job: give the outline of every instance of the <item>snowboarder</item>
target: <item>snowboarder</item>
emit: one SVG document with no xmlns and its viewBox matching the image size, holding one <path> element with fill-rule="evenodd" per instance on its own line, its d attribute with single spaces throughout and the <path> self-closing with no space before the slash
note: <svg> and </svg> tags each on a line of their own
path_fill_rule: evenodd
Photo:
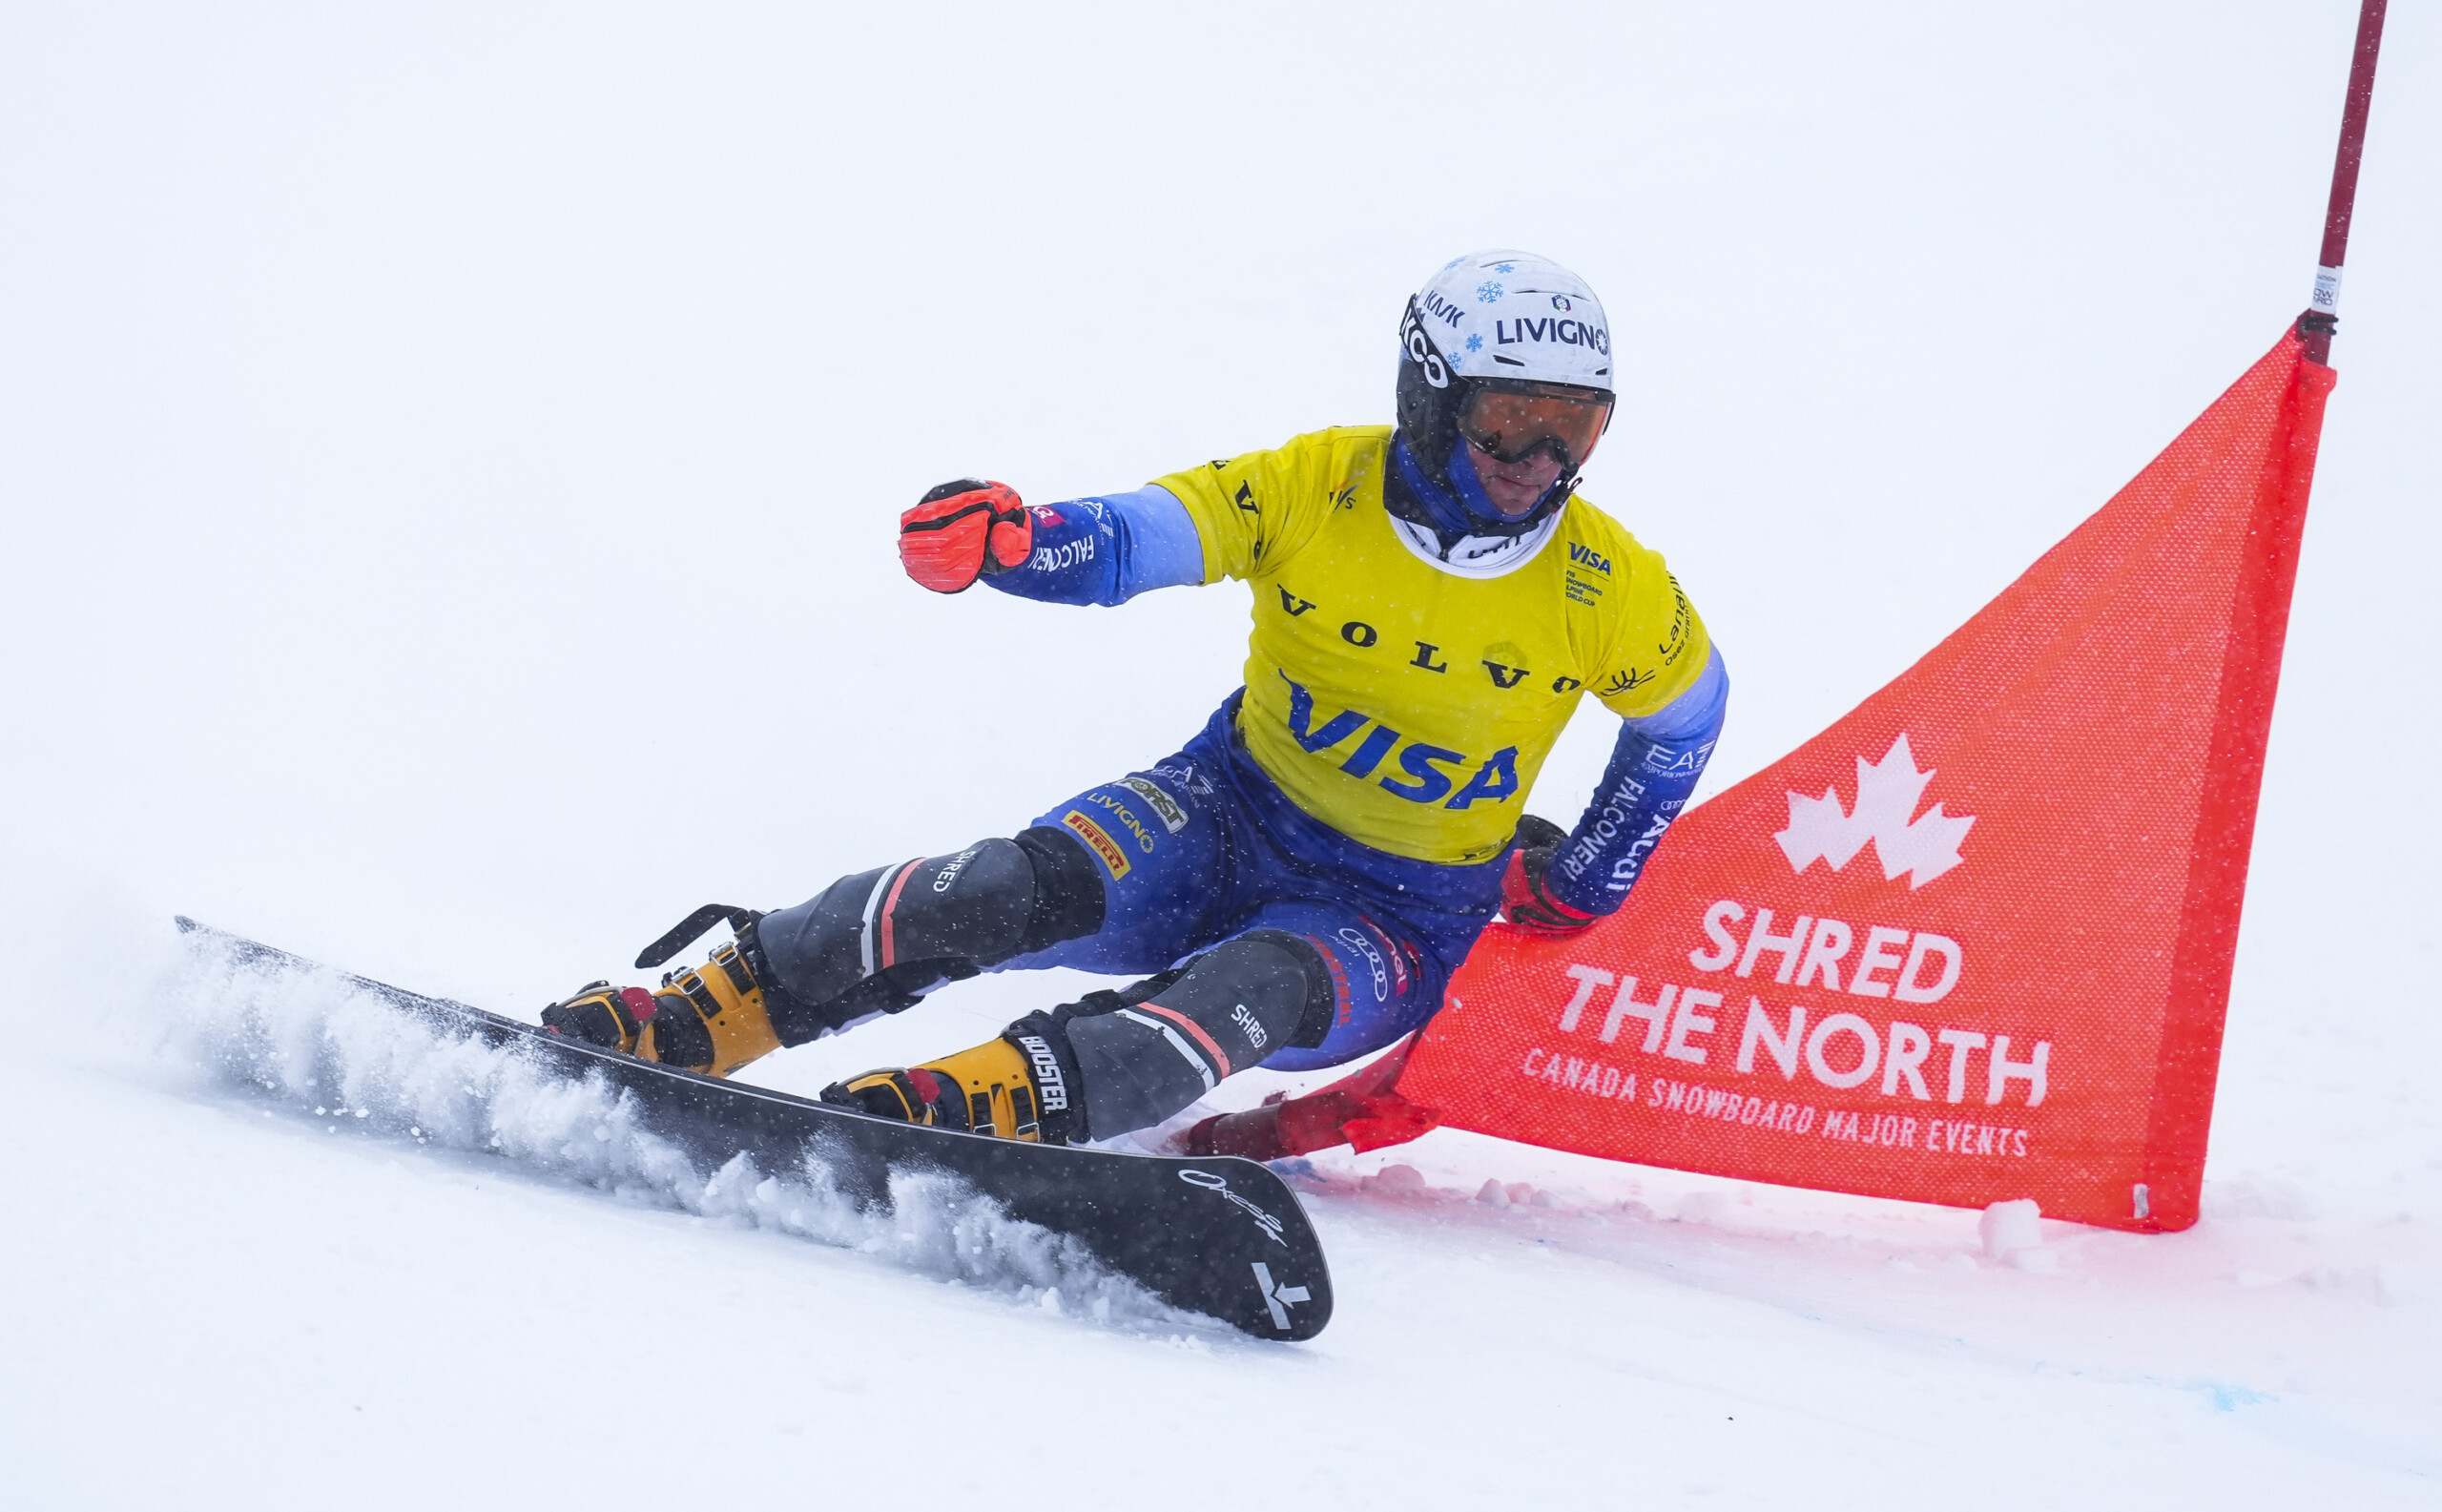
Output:
<svg viewBox="0 0 2442 1512">
<path fill-rule="evenodd" d="M 996 1040 L 917 1067 L 878 1070 L 825 1088 L 822 1099 L 876 1115 L 1028 1141 L 1104 1139 L 1164 1122 L 1239 1069 L 1324 1067 L 1376 1051 L 1422 1025 L 1495 910 L 1532 932 L 1570 935 L 1618 908 L 1700 776 L 1721 729 L 1728 687 L 1723 660 L 1662 558 L 1572 490 L 1613 413 L 1612 340 L 1600 303 L 1582 280 L 1542 257 L 1493 250 L 1451 260 L 1408 301 L 1400 328 L 1396 426 L 1339 427 L 1170 475 L 1134 491 L 1026 507 L 1008 486 L 967 479 L 935 487 L 900 517 L 900 556 L 912 578 L 943 594 L 976 584 L 1051 603 L 1114 606 L 1149 590 L 1245 578 L 1255 593 L 1245 681 L 1179 753 L 1052 806 L 1016 836 L 859 872 L 779 912 L 700 909 L 639 960 L 656 966 L 725 915 L 738 938 L 654 990 L 597 984 L 543 1014 L 551 1030 L 721 1076 L 763 1055 L 910 1007 L 935 987 L 976 973 L 1060 965 L 1144 980 L 1020 1019 Z M 1596 796 L 1573 831 L 1521 814 L 1541 764 L 1585 692 L 1625 721 Z"/>
</svg>

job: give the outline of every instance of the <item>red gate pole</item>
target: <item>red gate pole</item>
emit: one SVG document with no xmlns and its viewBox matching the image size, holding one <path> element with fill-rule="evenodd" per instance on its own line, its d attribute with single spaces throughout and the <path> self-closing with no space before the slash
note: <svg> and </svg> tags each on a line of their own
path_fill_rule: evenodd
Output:
<svg viewBox="0 0 2442 1512">
<path fill-rule="evenodd" d="M 2339 289 L 2359 172 L 2387 0 L 2362 0 L 2340 135 L 2315 282 L 2308 309 L 2300 317 L 2298 327 L 2308 360 L 2328 366 L 2330 343 L 2336 329 Z"/>
</svg>

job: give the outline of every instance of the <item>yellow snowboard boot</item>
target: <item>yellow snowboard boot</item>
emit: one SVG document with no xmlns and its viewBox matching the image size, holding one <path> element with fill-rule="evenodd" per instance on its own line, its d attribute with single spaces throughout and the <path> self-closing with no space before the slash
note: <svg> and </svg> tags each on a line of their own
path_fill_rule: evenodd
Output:
<svg viewBox="0 0 2442 1512">
<path fill-rule="evenodd" d="M 1040 1036 L 1012 1034 L 914 1067 L 878 1069 L 824 1088 L 820 1100 L 875 1116 L 1026 1142 L 1066 1143 L 1070 1120 L 1069 1079 L 1049 1045 Z"/>
<path fill-rule="evenodd" d="M 652 990 L 595 983 L 569 1000 L 547 1008 L 541 1019 L 548 1031 L 654 1061 L 722 1077 L 781 1046 L 774 1026 L 765 991 L 750 963 L 750 936 L 717 948 L 704 966 L 666 975 L 660 988 Z"/>
</svg>

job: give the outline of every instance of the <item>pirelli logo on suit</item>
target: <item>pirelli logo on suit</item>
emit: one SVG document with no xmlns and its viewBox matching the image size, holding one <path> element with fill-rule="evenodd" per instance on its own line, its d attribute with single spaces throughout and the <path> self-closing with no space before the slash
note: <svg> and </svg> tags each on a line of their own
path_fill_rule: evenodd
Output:
<svg viewBox="0 0 2442 1512">
<path fill-rule="evenodd" d="M 1063 817 L 1062 824 L 1076 834 L 1102 861 L 1115 880 L 1125 878 L 1133 868 L 1125 852 L 1112 837 L 1091 818 L 1076 809 L 1071 809 Z"/>
</svg>

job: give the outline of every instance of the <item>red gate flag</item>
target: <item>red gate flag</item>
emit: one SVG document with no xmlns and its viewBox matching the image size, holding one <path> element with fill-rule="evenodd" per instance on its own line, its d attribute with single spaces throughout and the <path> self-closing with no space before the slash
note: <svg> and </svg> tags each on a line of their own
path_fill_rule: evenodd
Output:
<svg viewBox="0 0 2442 1512">
<path fill-rule="evenodd" d="M 1398 1079 L 1397 1091 L 1454 1126 L 1567 1150 L 1755 1180 L 1964 1206 L 2032 1196 L 2049 1215 L 2128 1229 L 2181 1229 L 2194 1223 L 2262 765 L 2320 425 L 2333 378 L 2292 332 L 2120 493 L 1921 660 L 1811 741 L 1679 819 L 1621 913 L 1575 940 L 1548 942 L 1496 925 L 1479 943 Z"/>
</svg>

